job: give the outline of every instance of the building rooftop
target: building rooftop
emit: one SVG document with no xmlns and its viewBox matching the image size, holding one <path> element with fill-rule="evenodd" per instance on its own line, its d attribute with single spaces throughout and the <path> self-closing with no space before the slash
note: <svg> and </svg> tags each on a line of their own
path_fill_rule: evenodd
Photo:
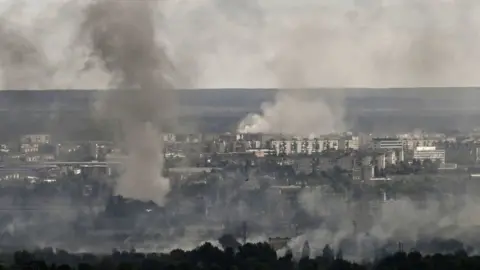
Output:
<svg viewBox="0 0 480 270">
<path fill-rule="evenodd" d="M 433 147 L 416 147 L 416 149 L 414 150 L 419 151 L 432 151 L 437 150 L 435 146 L 431 146 Z"/>
<path fill-rule="evenodd" d="M 214 168 L 208 167 L 176 167 L 172 168 L 169 168 L 169 172 L 180 173 L 196 173 L 211 172 Z M 218 168 L 216 168 L 214 169 L 218 170 Z"/>
<path fill-rule="evenodd" d="M 385 137 L 378 137 L 376 138 L 372 138 L 373 141 L 397 141 L 401 140 L 399 138 Z"/>
</svg>

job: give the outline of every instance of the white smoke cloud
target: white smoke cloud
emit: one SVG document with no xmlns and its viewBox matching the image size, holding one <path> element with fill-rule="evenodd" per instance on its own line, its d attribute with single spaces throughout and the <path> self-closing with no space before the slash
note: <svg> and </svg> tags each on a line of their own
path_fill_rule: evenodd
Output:
<svg viewBox="0 0 480 270">
<path fill-rule="evenodd" d="M 263 113 L 262 115 L 256 114 L 249 114 L 239 125 L 238 132 L 245 133 L 267 133 L 284 134 L 308 136 L 313 135 L 328 134 L 339 131 L 343 131 L 343 115 L 342 110 L 336 113 L 330 109 L 330 105 L 321 97 L 306 97 L 296 94 L 284 92 L 277 95 L 273 102 L 263 104 L 261 109 Z"/>
</svg>

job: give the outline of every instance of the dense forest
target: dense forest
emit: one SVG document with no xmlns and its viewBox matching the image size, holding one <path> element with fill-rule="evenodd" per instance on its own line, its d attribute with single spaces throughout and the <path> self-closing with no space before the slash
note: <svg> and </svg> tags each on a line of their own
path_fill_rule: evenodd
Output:
<svg viewBox="0 0 480 270">
<path fill-rule="evenodd" d="M 64 251 L 49 249 L 38 250 L 34 252 L 18 251 L 12 254 L 0 254 L 2 262 L 0 269 L 28 269 L 49 270 L 60 269 L 64 270 L 71 269 L 85 270 L 94 269 L 104 270 L 115 269 L 125 270 L 136 269 L 167 269 L 171 270 L 178 269 L 184 270 L 195 269 L 232 269 L 240 270 L 244 269 L 261 270 L 265 269 L 280 270 L 304 270 L 329 269 L 333 270 L 362 269 L 372 269 L 385 270 L 389 269 L 402 270 L 412 269 L 417 270 L 430 269 L 434 270 L 473 269 L 480 269 L 480 256 L 472 256 L 461 250 L 450 254 L 423 255 L 416 251 L 405 252 L 400 249 L 394 254 L 385 254 L 378 258 L 374 258 L 370 261 L 354 262 L 344 259 L 341 250 L 335 251 L 327 245 L 323 249 L 319 256 L 312 258 L 309 254 L 309 249 L 304 247 L 300 254 L 294 254 L 290 249 L 280 256 L 266 243 L 249 243 L 235 247 L 227 247 L 219 248 L 209 243 L 205 243 L 195 249 L 187 251 L 177 249 L 167 253 L 141 253 L 134 250 L 127 252 L 114 251 L 108 255 L 78 254 L 71 254 Z"/>
</svg>

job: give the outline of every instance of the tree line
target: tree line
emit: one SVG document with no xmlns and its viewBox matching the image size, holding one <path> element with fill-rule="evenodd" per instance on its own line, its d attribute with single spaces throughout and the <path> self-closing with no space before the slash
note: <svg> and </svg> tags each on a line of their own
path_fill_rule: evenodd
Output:
<svg viewBox="0 0 480 270">
<path fill-rule="evenodd" d="M 218 248 L 208 242 L 194 249 L 189 251 L 179 249 L 173 250 L 168 253 L 142 253 L 134 250 L 121 252 L 114 250 L 110 255 L 74 254 L 63 251 L 55 251 L 50 248 L 33 252 L 21 251 L 0 254 L 1 265 L 0 269 L 62 270 L 76 269 L 81 270 L 108 270 L 112 269 L 125 270 L 155 270 L 159 269 L 176 270 L 204 269 L 213 270 L 229 269 L 234 270 L 360 270 L 409 270 L 425 270 L 480 269 L 480 256 L 470 256 L 464 251 L 460 250 L 452 254 L 445 254 L 423 255 L 417 251 L 405 252 L 400 250 L 394 254 L 386 255 L 381 258 L 374 258 L 370 261 L 361 263 L 349 261 L 343 258 L 341 251 L 335 253 L 328 245 L 324 248 L 322 254 L 316 257 L 311 257 L 305 251 L 305 246 L 300 256 L 296 256 L 289 250 L 281 257 L 268 243 L 249 243 L 233 247 Z"/>
</svg>

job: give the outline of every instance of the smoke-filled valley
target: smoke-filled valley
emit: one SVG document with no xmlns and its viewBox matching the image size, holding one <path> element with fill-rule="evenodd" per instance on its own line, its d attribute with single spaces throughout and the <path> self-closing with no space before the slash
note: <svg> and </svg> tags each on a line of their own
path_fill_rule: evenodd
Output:
<svg viewBox="0 0 480 270">
<path fill-rule="evenodd" d="M 1 218 L 3 231 L 0 240 L 2 251 L 25 247 L 34 248 L 51 246 L 76 252 L 108 253 L 112 248 L 125 249 L 135 248 L 140 251 L 156 252 L 180 248 L 189 249 L 205 241 L 217 243 L 220 236 L 227 234 L 249 241 L 267 241 L 269 237 L 287 237 L 292 239 L 288 246 L 296 252 L 302 249 L 305 239 L 309 241 L 313 256 L 321 253 L 325 245 L 342 250 L 345 258 L 358 260 L 372 258 L 382 252 L 396 252 L 399 241 L 406 250 L 413 248 L 422 252 L 453 252 L 460 248 L 475 255 L 480 244 L 476 234 L 479 224 L 476 214 L 479 205 L 478 186 L 475 180 L 464 179 L 435 179 L 422 181 L 412 180 L 374 185 L 348 182 L 341 173 L 329 172 L 318 175 L 296 176 L 286 172 L 286 167 L 261 162 L 251 166 L 248 172 L 243 172 L 244 165 L 233 162 L 226 166 L 220 166 L 206 174 L 202 173 L 186 178 L 173 172 L 168 175 L 174 184 L 163 205 L 116 197 L 111 187 L 98 179 L 84 175 L 71 176 L 53 183 L 34 183 L 18 186 L 2 186 L 2 205 Z M 309 182 L 308 187 L 286 186 L 284 182 L 293 180 Z M 275 171 L 276 178 L 267 176 Z"/>
</svg>

